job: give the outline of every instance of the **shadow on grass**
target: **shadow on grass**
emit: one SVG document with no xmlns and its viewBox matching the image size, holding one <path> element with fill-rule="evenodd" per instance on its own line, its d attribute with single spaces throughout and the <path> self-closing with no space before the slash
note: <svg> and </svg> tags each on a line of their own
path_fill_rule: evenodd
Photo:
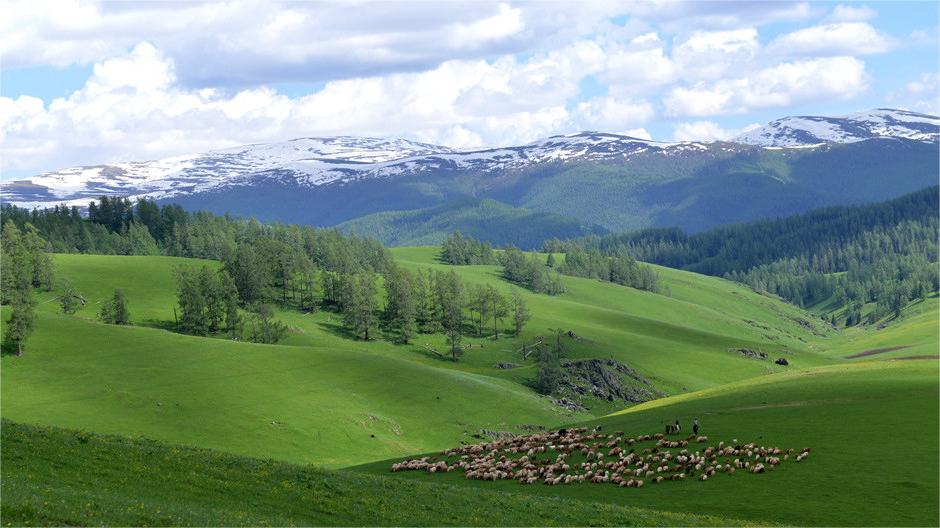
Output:
<svg viewBox="0 0 940 528">
<path fill-rule="evenodd" d="M 145 319 L 132 323 L 136 326 L 140 326 L 158 329 L 178 333 L 178 329 L 176 323 L 172 321 L 153 319 Z"/>
</svg>

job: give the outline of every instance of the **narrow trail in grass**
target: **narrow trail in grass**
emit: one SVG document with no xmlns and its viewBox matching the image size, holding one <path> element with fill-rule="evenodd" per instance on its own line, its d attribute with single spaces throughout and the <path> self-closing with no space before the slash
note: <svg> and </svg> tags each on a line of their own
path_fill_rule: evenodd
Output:
<svg viewBox="0 0 940 528">
<path fill-rule="evenodd" d="M 902 346 L 886 347 L 868 350 L 850 355 L 846 356 L 845 355 L 845 359 L 853 359 L 875 355 L 911 348 L 911 345 L 900 345 Z"/>
</svg>

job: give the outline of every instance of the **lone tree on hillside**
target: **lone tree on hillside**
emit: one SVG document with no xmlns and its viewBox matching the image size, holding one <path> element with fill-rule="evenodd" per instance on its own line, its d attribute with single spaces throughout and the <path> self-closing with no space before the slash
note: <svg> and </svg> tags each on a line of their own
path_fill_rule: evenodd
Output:
<svg viewBox="0 0 940 528">
<path fill-rule="evenodd" d="M 129 324 L 130 320 L 126 297 L 122 290 L 118 289 L 114 293 L 111 298 L 103 302 L 99 315 L 99 318 L 104 322 L 109 324 L 124 325 Z"/>
<path fill-rule="evenodd" d="M 75 290 L 70 280 L 66 279 L 63 282 L 63 292 L 59 299 L 64 314 L 70 315 L 74 313 L 85 304 L 85 299 L 80 293 Z"/>
</svg>

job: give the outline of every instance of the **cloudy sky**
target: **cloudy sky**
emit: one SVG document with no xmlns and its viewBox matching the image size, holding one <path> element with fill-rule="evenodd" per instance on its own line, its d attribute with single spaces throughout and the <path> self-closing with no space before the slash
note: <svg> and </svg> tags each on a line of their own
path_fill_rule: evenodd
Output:
<svg viewBox="0 0 940 528">
<path fill-rule="evenodd" d="M 724 139 L 758 123 L 793 114 L 839 115 L 886 105 L 937 114 L 940 93 L 937 2 L 839 3 L 761 2 L 469 2 L 465 3 L 360 1 L 330 3 L 256 1 L 180 2 L 4 0 L 0 24 L 0 178 L 9 179 L 73 165 L 158 158 L 244 144 L 320 135 L 395 136 L 463 148 L 523 143 L 554 134 L 593 129 L 661 140 Z"/>
</svg>

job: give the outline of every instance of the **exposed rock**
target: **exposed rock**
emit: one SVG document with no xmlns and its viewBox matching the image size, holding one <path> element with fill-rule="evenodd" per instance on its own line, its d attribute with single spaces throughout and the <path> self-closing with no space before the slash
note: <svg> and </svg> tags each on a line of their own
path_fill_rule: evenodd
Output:
<svg viewBox="0 0 940 528">
<path fill-rule="evenodd" d="M 578 402 L 573 400 L 566 397 L 559 398 L 561 399 L 550 398 L 550 401 L 554 404 L 564 408 L 571 411 L 578 412 L 586 409 Z"/>
<path fill-rule="evenodd" d="M 641 376 L 633 369 L 624 364 L 612 359 L 584 359 L 565 362 L 562 366 L 565 371 L 565 376 L 561 383 L 559 393 L 574 399 L 584 396 L 590 396 L 611 402 L 616 401 L 631 403 L 645 402 L 663 395 L 646 379 Z"/>
<path fill-rule="evenodd" d="M 756 351 L 751 349 L 745 348 L 729 348 L 730 352 L 736 353 L 748 358 L 762 360 L 768 360 L 768 354 L 762 351 Z"/>
<path fill-rule="evenodd" d="M 784 366 L 788 366 L 789 364 L 788 360 L 785 358 L 778 358 L 775 362 L 776 364 Z"/>
<path fill-rule="evenodd" d="M 508 363 L 499 362 L 494 365 L 495 368 L 500 369 L 512 369 L 521 367 L 521 365 L 513 363 Z"/>
</svg>

